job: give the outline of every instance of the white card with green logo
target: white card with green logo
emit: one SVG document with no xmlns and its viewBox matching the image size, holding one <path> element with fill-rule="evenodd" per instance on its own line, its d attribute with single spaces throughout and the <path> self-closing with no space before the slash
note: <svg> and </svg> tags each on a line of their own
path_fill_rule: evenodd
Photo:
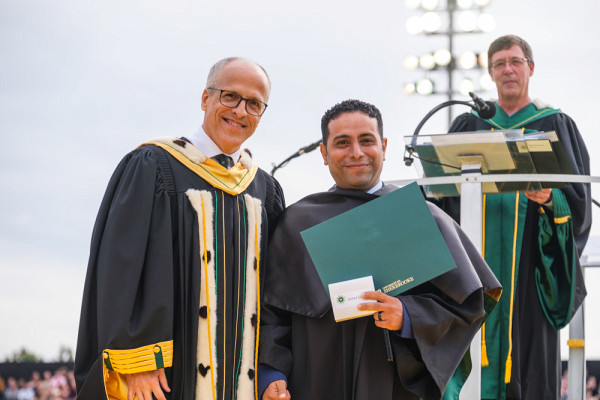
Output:
<svg viewBox="0 0 600 400">
<path fill-rule="evenodd" d="M 372 276 L 365 277 L 329 284 L 329 291 L 335 320 L 338 322 L 350 319 L 372 315 L 375 311 L 360 311 L 357 307 L 359 303 L 374 302 L 376 300 L 366 300 L 359 297 L 363 292 L 370 291 L 374 291 L 374 284 Z"/>
</svg>

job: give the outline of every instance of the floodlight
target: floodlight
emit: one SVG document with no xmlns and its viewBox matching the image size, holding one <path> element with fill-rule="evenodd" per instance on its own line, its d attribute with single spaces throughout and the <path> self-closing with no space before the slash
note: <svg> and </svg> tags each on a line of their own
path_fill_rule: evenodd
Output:
<svg viewBox="0 0 600 400">
<path fill-rule="evenodd" d="M 465 51 L 459 58 L 459 65 L 464 69 L 473 69 L 477 64 L 477 57 L 474 52 L 469 51 Z"/>
<path fill-rule="evenodd" d="M 459 88 L 458 89 L 459 93 L 465 96 L 466 96 L 470 93 L 468 92 L 472 92 L 475 90 L 475 86 L 472 80 L 468 78 L 464 78 L 459 84 Z"/>
<path fill-rule="evenodd" d="M 431 33 L 437 31 L 441 26 L 441 18 L 438 13 L 432 12 L 428 12 L 424 14 L 423 14 L 422 18 L 423 22 L 423 29 L 427 32 Z"/>
<path fill-rule="evenodd" d="M 408 55 L 404 57 L 403 64 L 406 69 L 411 70 L 415 70 L 419 65 L 419 58 L 415 55 Z"/>
<path fill-rule="evenodd" d="M 431 70 L 435 68 L 435 62 L 434 57 L 432 54 L 428 53 L 421 56 L 419 61 L 420 67 L 427 70 Z"/>
<path fill-rule="evenodd" d="M 456 3 L 459 8 L 464 9 L 468 9 L 472 8 L 473 4 L 473 0 L 457 0 Z"/>
<path fill-rule="evenodd" d="M 438 49 L 434 54 L 434 59 L 436 64 L 443 67 L 447 66 L 451 62 L 452 56 L 450 52 L 446 49 Z"/>
<path fill-rule="evenodd" d="M 481 52 L 477 57 L 478 59 L 478 63 L 481 68 L 487 69 L 488 67 L 488 59 L 487 52 Z"/>
<path fill-rule="evenodd" d="M 480 85 L 483 90 L 490 90 L 494 89 L 495 85 L 495 84 L 492 79 L 488 73 L 484 73 L 486 74 L 482 74 L 479 80 Z"/>
<path fill-rule="evenodd" d="M 411 95 L 415 93 L 416 89 L 416 87 L 414 83 L 405 83 L 403 87 L 403 92 L 408 95 Z"/>
<path fill-rule="evenodd" d="M 474 31 L 477 27 L 478 23 L 478 19 L 474 12 L 470 11 L 464 11 L 460 13 L 457 21 L 459 28 L 466 32 Z"/>
<path fill-rule="evenodd" d="M 436 9 L 438 5 L 438 0 L 422 0 L 422 7 L 426 10 L 431 11 Z"/>
<path fill-rule="evenodd" d="M 421 1 L 419 0 L 405 0 L 405 7 L 409 9 L 410 10 L 414 10 L 418 9 L 421 4 Z"/>
<path fill-rule="evenodd" d="M 434 86 L 433 82 L 430 79 L 424 78 L 418 81 L 416 85 L 416 92 L 422 95 L 429 95 L 433 93 Z"/>
</svg>

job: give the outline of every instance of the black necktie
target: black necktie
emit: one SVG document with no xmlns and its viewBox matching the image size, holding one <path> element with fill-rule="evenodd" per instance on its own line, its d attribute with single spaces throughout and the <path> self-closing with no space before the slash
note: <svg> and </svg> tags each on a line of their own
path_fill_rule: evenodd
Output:
<svg viewBox="0 0 600 400">
<path fill-rule="evenodd" d="M 234 165 L 233 160 L 231 157 L 224 154 L 220 154 L 213 157 L 211 157 L 221 165 L 227 169 L 229 169 Z"/>
</svg>

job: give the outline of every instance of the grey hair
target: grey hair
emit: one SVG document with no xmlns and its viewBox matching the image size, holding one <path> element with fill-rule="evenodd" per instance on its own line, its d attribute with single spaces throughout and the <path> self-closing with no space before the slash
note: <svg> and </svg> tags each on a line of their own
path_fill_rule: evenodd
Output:
<svg viewBox="0 0 600 400">
<path fill-rule="evenodd" d="M 271 88 L 271 81 L 266 69 L 259 64 L 253 61 L 240 57 L 227 57 L 216 62 L 211 68 L 207 77 L 206 88 L 210 87 L 214 87 L 217 77 L 222 68 L 228 64 L 235 61 L 246 61 L 254 64 L 260 68 L 264 73 L 267 79 L 268 85 L 269 95 Z"/>
</svg>

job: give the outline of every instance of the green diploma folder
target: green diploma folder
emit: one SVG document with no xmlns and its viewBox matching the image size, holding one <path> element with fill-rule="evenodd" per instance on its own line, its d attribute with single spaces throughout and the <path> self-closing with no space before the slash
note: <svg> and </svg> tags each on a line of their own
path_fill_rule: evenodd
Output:
<svg viewBox="0 0 600 400">
<path fill-rule="evenodd" d="M 307 249 L 327 292 L 329 284 L 373 275 L 375 289 L 392 296 L 396 295 L 438 276 L 456 267 L 450 252 L 417 184 L 413 183 L 364 204 L 301 232 L 302 237 Z"/>
</svg>

